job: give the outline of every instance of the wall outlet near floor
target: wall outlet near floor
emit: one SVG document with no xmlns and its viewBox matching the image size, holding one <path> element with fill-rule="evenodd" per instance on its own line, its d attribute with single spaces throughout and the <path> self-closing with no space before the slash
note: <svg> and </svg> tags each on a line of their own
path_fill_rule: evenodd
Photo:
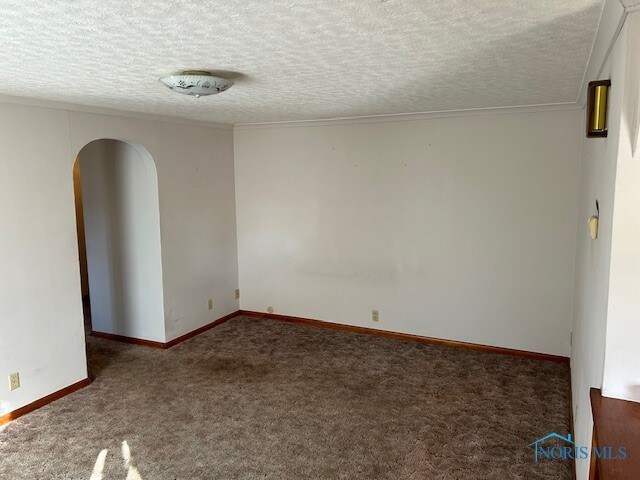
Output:
<svg viewBox="0 0 640 480">
<path fill-rule="evenodd" d="M 377 322 L 379 321 L 379 311 L 377 310 L 372 310 L 372 315 L 371 313 L 372 321 Z"/>
<path fill-rule="evenodd" d="M 214 300 L 210 299 L 208 301 L 208 309 L 211 310 L 213 309 L 213 301 Z"/>
<path fill-rule="evenodd" d="M 272 306 L 268 306 L 267 309 L 267 313 L 271 314 L 275 311 L 274 310 Z"/>
<path fill-rule="evenodd" d="M 9 374 L 9 390 L 11 391 L 15 390 L 20 387 L 20 383 L 19 374 L 20 373 L 17 372 Z"/>
<path fill-rule="evenodd" d="M 240 289 L 236 289 L 235 292 L 235 299 L 239 299 L 240 297 Z"/>
</svg>

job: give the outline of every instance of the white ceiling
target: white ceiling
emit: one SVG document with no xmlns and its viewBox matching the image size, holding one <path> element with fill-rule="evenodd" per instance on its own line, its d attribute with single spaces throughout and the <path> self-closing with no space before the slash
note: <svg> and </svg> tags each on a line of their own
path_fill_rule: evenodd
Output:
<svg viewBox="0 0 640 480">
<path fill-rule="evenodd" d="M 0 5 L 0 94 L 61 101 L 86 105 L 228 123 L 262 122 L 572 102 L 577 100 L 602 8 L 602 0 L 326 0 L 126 1 L 1 0 Z M 183 69 L 223 70 L 237 84 L 225 93 L 200 99 L 175 94 L 156 81 L 161 75 Z"/>
</svg>

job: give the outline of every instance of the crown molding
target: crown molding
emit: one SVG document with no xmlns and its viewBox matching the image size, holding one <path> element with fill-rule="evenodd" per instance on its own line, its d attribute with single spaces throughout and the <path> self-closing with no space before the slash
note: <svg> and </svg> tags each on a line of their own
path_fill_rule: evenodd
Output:
<svg viewBox="0 0 640 480">
<path fill-rule="evenodd" d="M 591 51 L 577 98 L 577 103 L 584 107 L 587 99 L 587 85 L 589 81 L 599 80 L 605 65 L 616 42 L 624 24 L 630 7 L 626 7 L 620 0 L 605 0 L 600 20 Z"/>
<path fill-rule="evenodd" d="M 624 8 L 626 12 L 629 12 L 636 11 L 640 10 L 640 1 L 638 0 L 620 0 L 620 1 Z"/>
<path fill-rule="evenodd" d="M 236 124 L 233 130 L 246 130 L 266 128 L 301 127 L 377 123 L 414 121 L 427 120 L 439 118 L 490 115 L 521 114 L 557 111 L 579 110 L 583 108 L 578 103 L 561 103 L 537 105 L 499 107 L 493 108 L 483 108 L 460 110 L 452 110 L 379 115 L 346 117 L 293 121 L 268 122 Z"/>
<path fill-rule="evenodd" d="M 488 115 L 521 114 L 551 111 L 560 111 L 575 110 L 584 108 L 577 103 L 562 103 L 535 105 L 515 106 L 422 112 L 329 118 L 325 119 L 317 119 L 233 124 L 194 120 L 181 117 L 166 116 L 83 105 L 22 97 L 9 96 L 0 94 L 0 103 L 21 105 L 103 115 L 116 116 L 160 122 L 190 125 L 229 130 L 243 130 L 265 128 L 342 125 L 393 122 L 416 121 L 440 118 Z"/>
<path fill-rule="evenodd" d="M 228 130 L 233 130 L 234 126 L 233 124 L 194 120 L 186 118 L 129 111 L 84 105 L 22 97 L 9 96 L 0 94 L 0 103 L 22 105 L 36 107 L 102 115 L 115 116 L 168 123 L 189 125 Z"/>
</svg>

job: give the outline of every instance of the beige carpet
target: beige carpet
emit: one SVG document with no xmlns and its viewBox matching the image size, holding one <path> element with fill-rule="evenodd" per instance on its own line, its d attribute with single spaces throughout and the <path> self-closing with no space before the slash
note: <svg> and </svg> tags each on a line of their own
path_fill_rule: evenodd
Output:
<svg viewBox="0 0 640 480">
<path fill-rule="evenodd" d="M 90 386 L 15 421 L 0 432 L 0 479 L 183 479 L 571 479 L 569 462 L 547 461 L 536 464 L 530 442 L 551 432 L 568 433 L 568 368 L 564 365 L 406 342 L 265 320 L 238 318 L 166 351 L 88 338 L 89 369 L 94 381 Z"/>
</svg>

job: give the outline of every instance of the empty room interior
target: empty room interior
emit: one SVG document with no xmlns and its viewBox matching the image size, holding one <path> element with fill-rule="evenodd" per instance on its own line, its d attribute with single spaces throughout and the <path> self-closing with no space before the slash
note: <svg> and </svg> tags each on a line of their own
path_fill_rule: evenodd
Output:
<svg viewBox="0 0 640 480">
<path fill-rule="evenodd" d="M 4 0 L 0 8 L 0 478 L 80 480 L 369 479 L 640 479 L 640 3 L 636 0 L 486 0 L 174 1 Z"/>
</svg>

